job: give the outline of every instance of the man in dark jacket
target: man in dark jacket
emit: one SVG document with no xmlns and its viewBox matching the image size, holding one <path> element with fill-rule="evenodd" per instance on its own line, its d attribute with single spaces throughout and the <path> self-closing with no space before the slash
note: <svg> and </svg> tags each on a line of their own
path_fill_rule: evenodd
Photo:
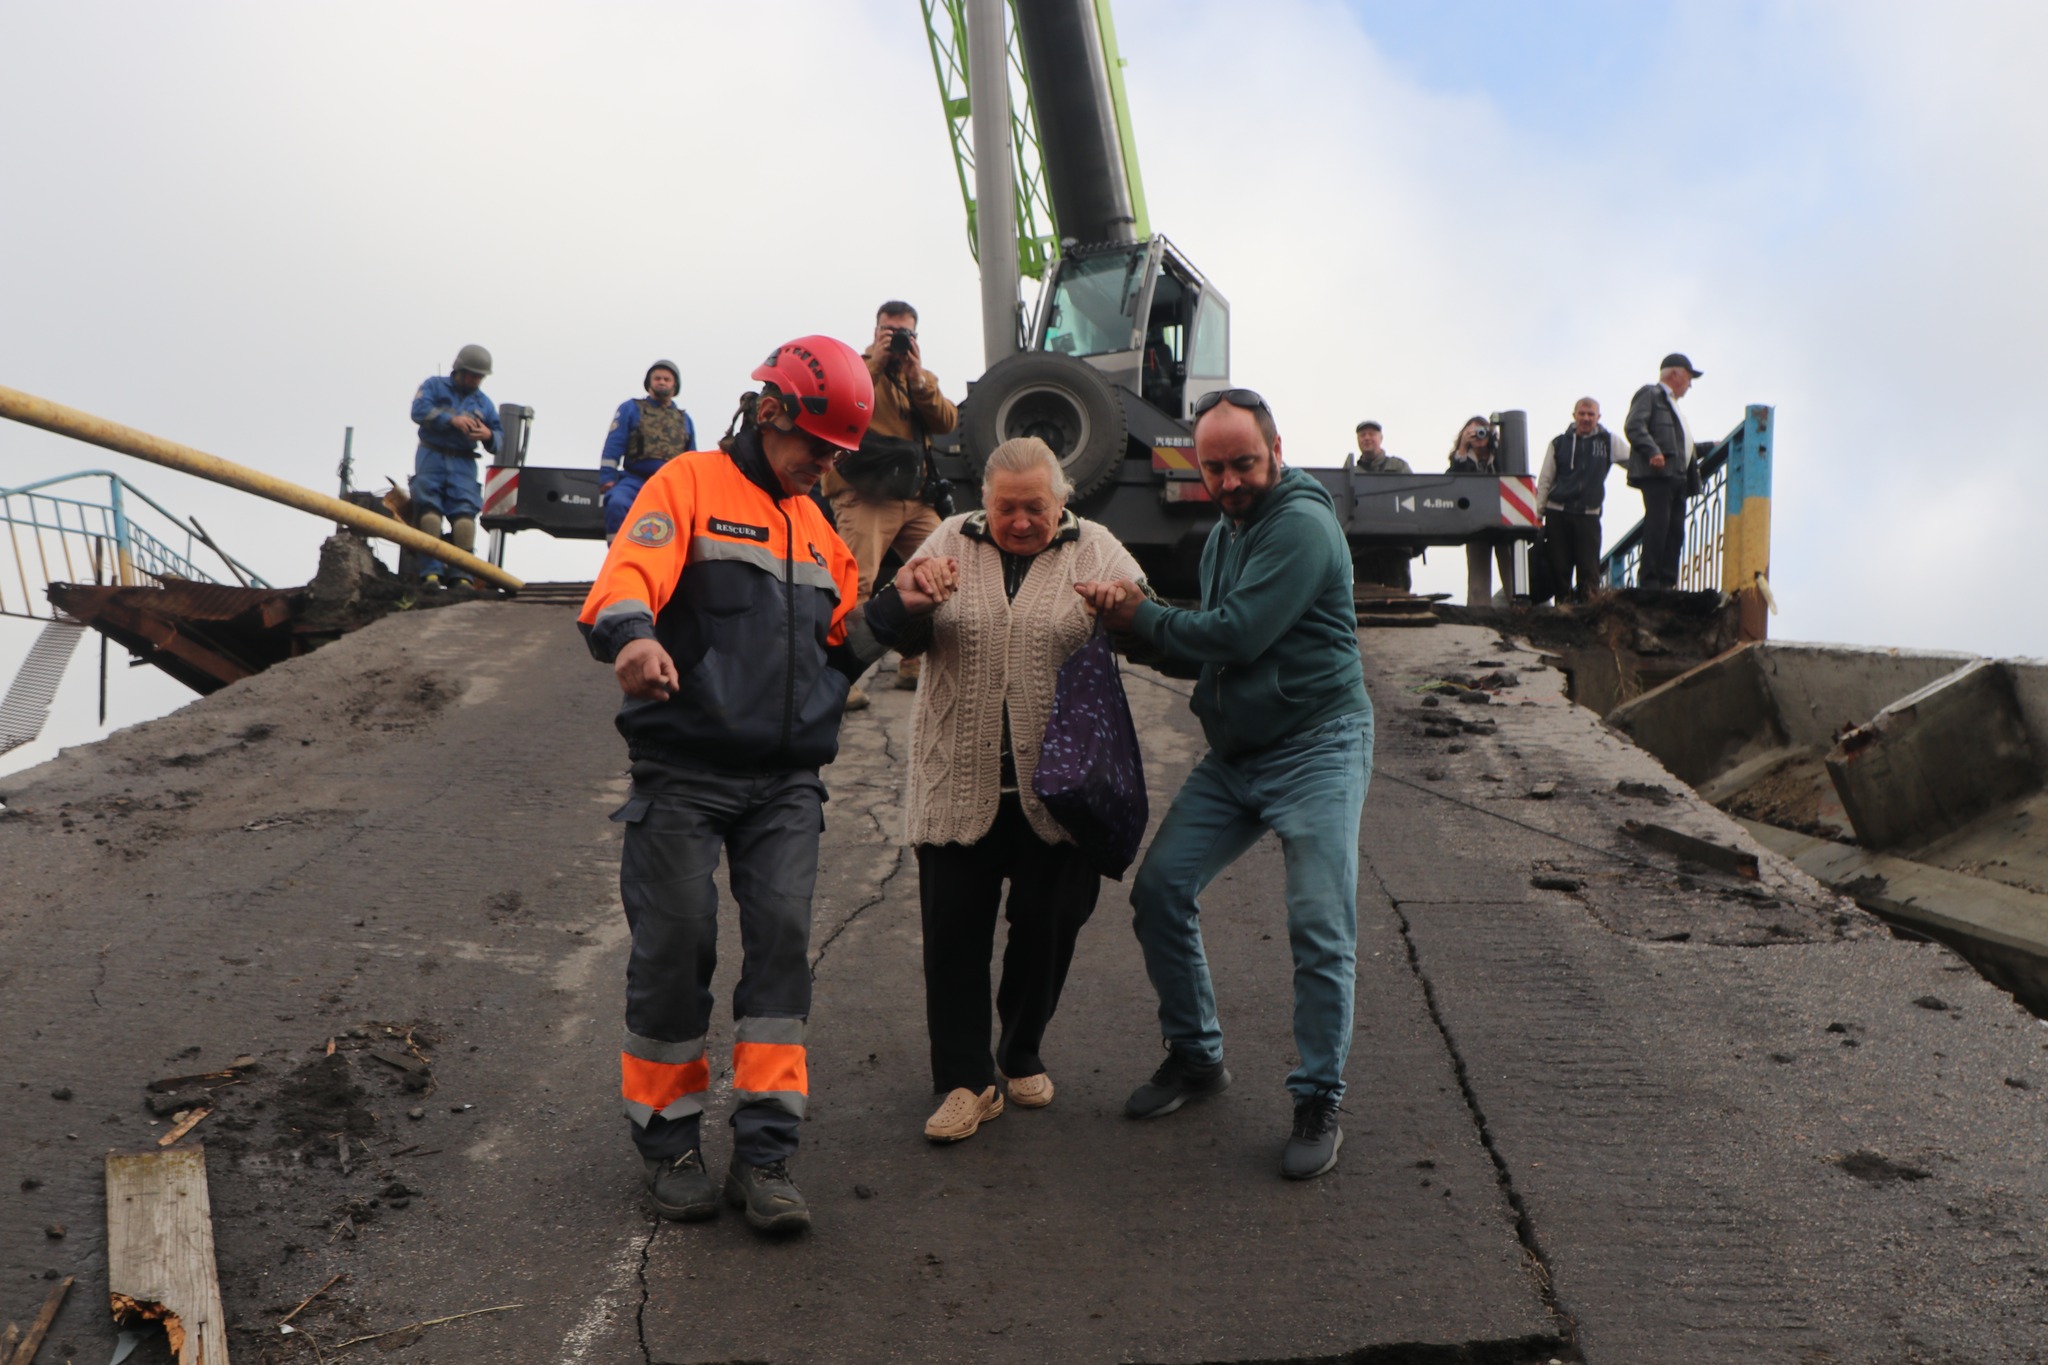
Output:
<svg viewBox="0 0 2048 1365">
<path fill-rule="evenodd" d="M 1659 382 L 1639 388 L 1632 400 L 1623 430 L 1630 446 L 1628 484 L 1643 492 L 1644 524 L 1638 585 L 1645 588 L 1675 588 L 1678 583 L 1689 494 L 1696 489 L 1696 448 L 1678 403 L 1701 374 L 1683 353 L 1671 353 L 1661 361 Z"/>
<path fill-rule="evenodd" d="M 1600 422 L 1600 406 L 1589 396 L 1574 404 L 1572 426 L 1549 444 L 1538 476 L 1537 497 L 1544 516 L 1544 539 L 1556 600 L 1587 601 L 1596 583 L 1601 545 L 1601 517 L 1606 479 L 1613 464 L 1625 460 L 1625 448 Z"/>
<path fill-rule="evenodd" d="M 930 611 L 935 603 L 907 582 L 855 609 L 856 562 L 808 493 L 867 429 L 874 389 L 858 353 L 830 337 L 809 336 L 781 347 L 752 374 L 764 384 L 751 419 L 724 448 L 675 456 L 648 478 L 578 617 L 593 656 L 611 665 L 624 696 L 615 724 L 628 743 L 633 786 L 614 819 L 625 826 L 620 892 L 631 932 L 621 1066 L 622 1096 L 656 1212 L 681 1221 L 714 1217 L 720 1193 L 705 1169 L 698 1130 L 711 1079 L 706 1052 L 719 915 L 714 874 L 725 851 L 743 958 L 734 998 L 732 1153 L 723 1196 L 765 1233 L 807 1229 L 810 1211 L 787 1168 L 807 1106 L 808 943 L 825 792 L 817 770 L 835 757 L 842 706 L 850 683 L 889 646 L 911 613 Z"/>
<path fill-rule="evenodd" d="M 1136 1119 L 1164 1115 L 1229 1085 L 1215 1000 L 1199 928 L 1199 895 L 1215 876 L 1271 829 L 1285 849 L 1287 926 L 1294 957 L 1294 1033 L 1299 1062 L 1285 1082 L 1294 1099 L 1294 1125 L 1282 1158 L 1283 1177 L 1307 1180 L 1334 1167 L 1342 1138 L 1337 1118 L 1352 1030 L 1359 825 L 1371 767 L 1374 719 L 1362 678 L 1349 549 L 1329 496 L 1311 476 L 1284 468 L 1272 412 L 1250 389 L 1207 394 L 1196 406 L 1195 455 L 1205 486 L 1222 513 L 1201 555 L 1201 609 L 1171 608 L 1146 599 L 1135 582 L 1077 584 L 1111 630 L 1137 634 L 1168 662 L 1200 667 L 1192 704 L 1211 748 L 1179 790 L 1133 882 L 1134 924 L 1158 998 L 1167 1059 L 1127 1100 L 1126 1114 Z"/>
</svg>

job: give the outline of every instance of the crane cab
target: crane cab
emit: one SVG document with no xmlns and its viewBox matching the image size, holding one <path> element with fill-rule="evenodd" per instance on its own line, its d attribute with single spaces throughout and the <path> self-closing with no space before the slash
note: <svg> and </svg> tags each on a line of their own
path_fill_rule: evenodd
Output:
<svg viewBox="0 0 2048 1365">
<path fill-rule="evenodd" d="M 1084 359 L 1112 383 L 1176 421 L 1186 421 L 1202 394 L 1229 386 L 1229 304 L 1220 293 L 1163 235 L 1141 241 L 1068 247 L 1051 269 L 1029 349 Z"/>
</svg>

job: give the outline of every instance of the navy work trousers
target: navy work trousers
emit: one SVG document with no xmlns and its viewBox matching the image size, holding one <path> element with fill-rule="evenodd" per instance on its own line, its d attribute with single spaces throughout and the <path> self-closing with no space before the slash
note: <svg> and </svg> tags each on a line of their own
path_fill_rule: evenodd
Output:
<svg viewBox="0 0 2048 1365">
<path fill-rule="evenodd" d="M 736 1024 L 734 1154 L 749 1165 L 764 1165 L 793 1155 L 807 1095 L 807 1075 L 801 1064 L 802 1031 L 812 1003 L 808 948 L 825 790 L 815 771 L 739 774 L 635 761 L 629 800 L 613 818 L 625 824 L 620 893 L 632 935 L 625 1009 L 627 1063 L 696 1063 L 696 1078 L 660 1097 L 674 1102 L 651 1114 L 633 1105 L 629 1072 L 628 1110 L 634 1139 L 644 1157 L 669 1159 L 699 1146 L 704 1046 L 713 1007 L 711 989 L 718 930 L 718 896 L 714 876 L 722 849 L 737 910 L 742 962 L 732 1001 Z M 796 1049 L 798 1064 L 763 1073 L 791 1078 L 750 1087 L 744 1049 Z"/>
</svg>

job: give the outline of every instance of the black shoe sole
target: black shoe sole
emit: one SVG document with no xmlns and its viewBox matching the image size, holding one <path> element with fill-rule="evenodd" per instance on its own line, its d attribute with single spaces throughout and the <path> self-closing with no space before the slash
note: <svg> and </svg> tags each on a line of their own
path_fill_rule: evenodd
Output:
<svg viewBox="0 0 2048 1365">
<path fill-rule="evenodd" d="M 1288 1171 L 1283 1163 L 1282 1175 L 1284 1179 L 1299 1181 L 1313 1179 L 1330 1172 L 1338 1163 L 1338 1155 L 1343 1144 L 1343 1134 L 1340 1127 L 1336 1132 L 1329 1160 L 1315 1170 L 1299 1174 Z"/>
<path fill-rule="evenodd" d="M 668 1204 L 650 1195 L 650 1203 L 661 1217 L 673 1221 L 692 1222 L 707 1221 L 718 1216 L 720 1205 L 715 1194 L 706 1201 L 679 1205 Z"/>
<path fill-rule="evenodd" d="M 786 1235 L 809 1230 L 811 1220 L 808 1209 L 787 1210 L 781 1213 L 769 1215 L 757 1212 L 746 1198 L 745 1191 L 738 1181 L 728 1177 L 724 1192 L 725 1201 L 734 1208 L 743 1210 L 747 1223 L 756 1230 L 767 1234 Z"/>
<path fill-rule="evenodd" d="M 1226 1068 L 1213 1086 L 1199 1090 L 1179 1092 L 1160 1107 L 1142 1110 L 1134 1107 L 1132 1101 L 1127 1101 L 1124 1111 L 1127 1118 L 1139 1120 L 1160 1117 L 1175 1112 L 1191 1101 L 1205 1099 L 1221 1093 L 1229 1087 L 1232 1077 Z"/>
</svg>

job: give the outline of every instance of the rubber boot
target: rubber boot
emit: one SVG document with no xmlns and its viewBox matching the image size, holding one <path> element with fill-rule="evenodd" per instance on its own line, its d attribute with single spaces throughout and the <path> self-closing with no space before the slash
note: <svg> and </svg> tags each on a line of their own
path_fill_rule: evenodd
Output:
<svg viewBox="0 0 2048 1365">
<path fill-rule="evenodd" d="M 440 540 L 444 534 L 442 518 L 438 512 L 430 509 L 422 509 L 417 512 L 414 525 L 420 532 Z M 431 590 L 439 590 L 443 585 L 441 571 L 423 573 L 419 582 L 422 587 Z"/>
<path fill-rule="evenodd" d="M 466 553 L 474 554 L 477 527 L 475 519 L 470 517 L 454 518 L 449 538 L 450 542 Z M 447 573 L 450 588 L 468 589 L 474 586 L 468 573 L 450 567 Z"/>
</svg>

